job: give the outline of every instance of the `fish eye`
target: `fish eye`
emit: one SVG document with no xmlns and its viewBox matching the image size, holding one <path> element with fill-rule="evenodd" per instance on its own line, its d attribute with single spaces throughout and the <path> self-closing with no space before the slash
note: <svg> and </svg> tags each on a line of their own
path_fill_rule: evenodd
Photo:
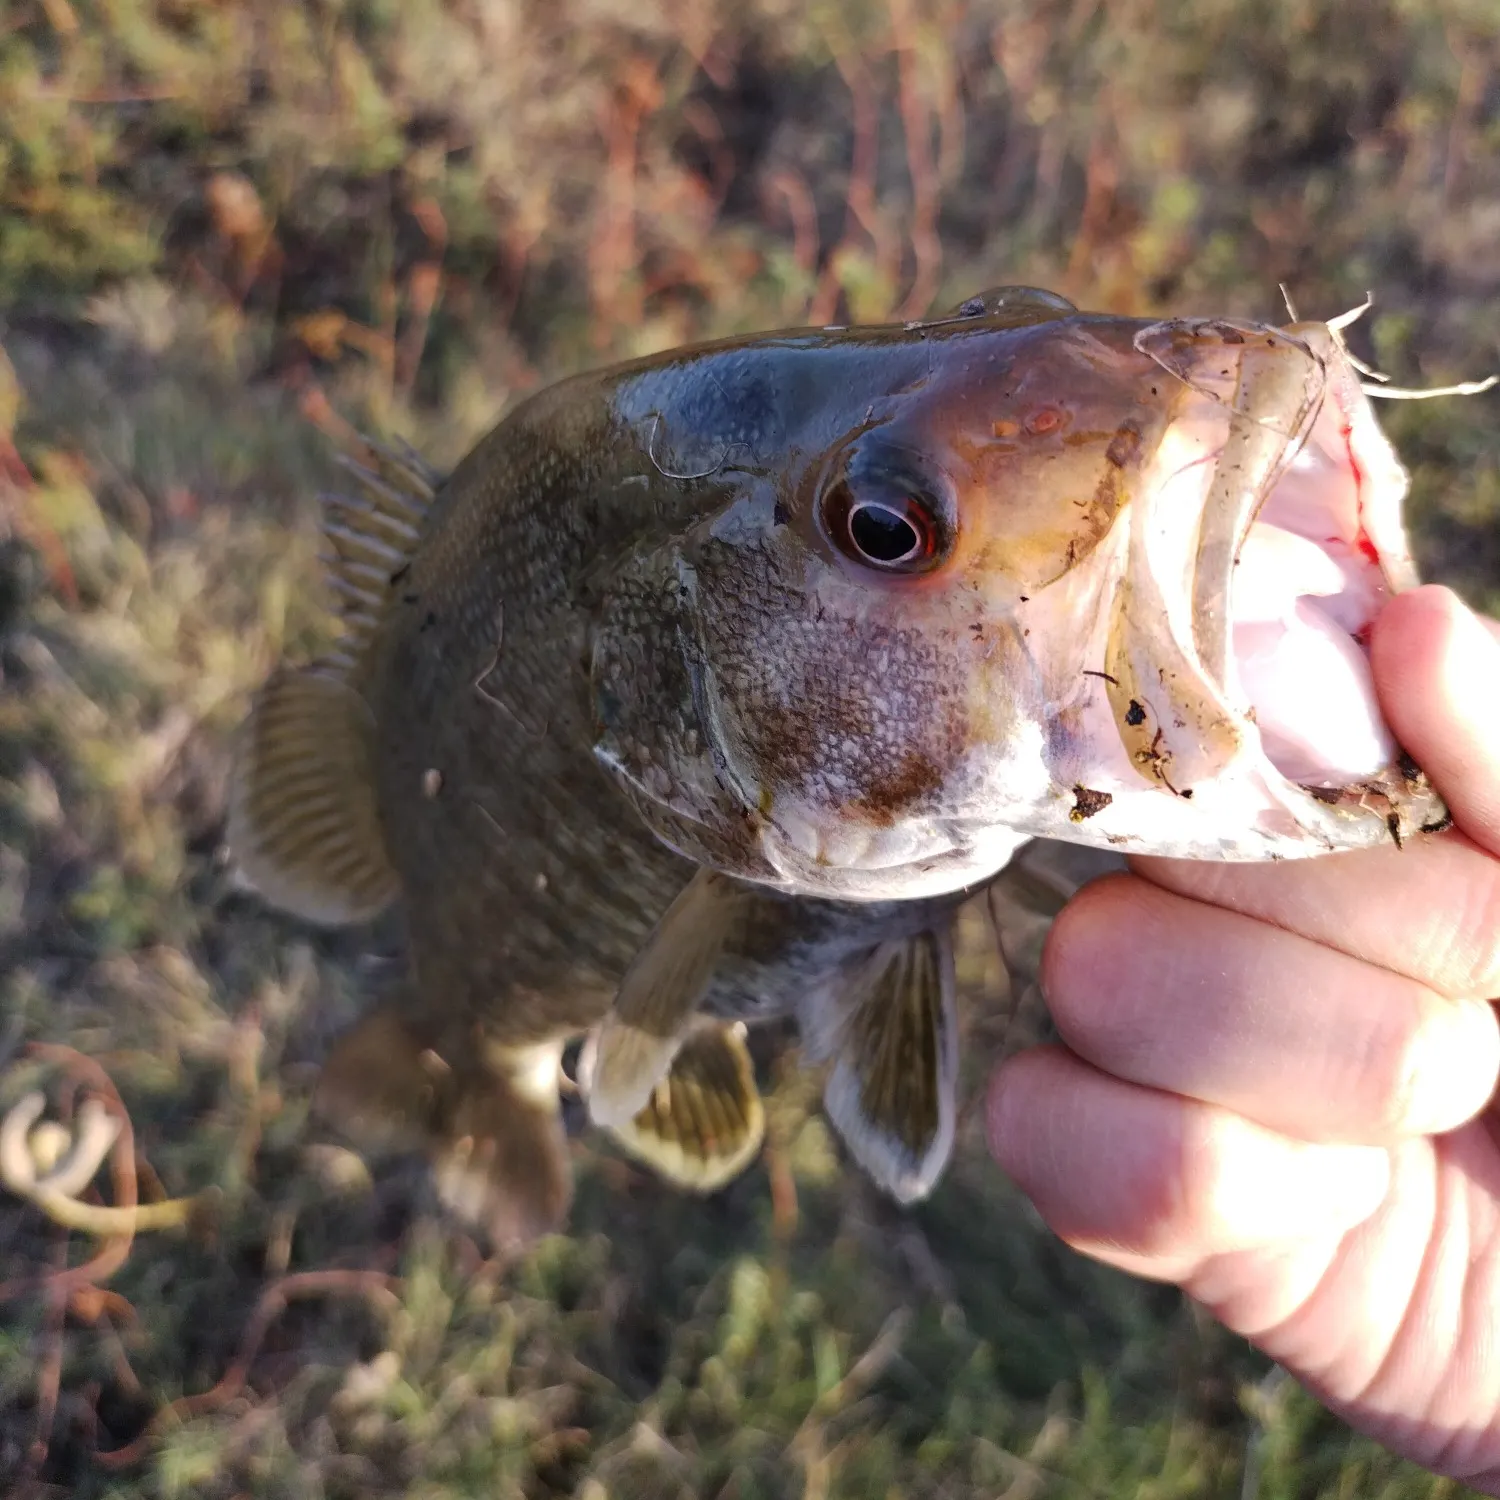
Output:
<svg viewBox="0 0 1500 1500">
<path fill-rule="evenodd" d="M 850 539 L 863 557 L 878 564 L 892 566 L 909 561 L 923 552 L 923 535 L 909 517 L 880 502 L 865 502 L 852 507 L 849 519 Z"/>
<path fill-rule="evenodd" d="M 823 519 L 828 536 L 844 555 L 858 564 L 887 573 L 908 574 L 926 571 L 940 559 L 940 527 L 932 505 L 919 494 L 883 492 L 876 494 L 858 494 L 847 481 L 832 486 L 823 499 Z"/>
</svg>

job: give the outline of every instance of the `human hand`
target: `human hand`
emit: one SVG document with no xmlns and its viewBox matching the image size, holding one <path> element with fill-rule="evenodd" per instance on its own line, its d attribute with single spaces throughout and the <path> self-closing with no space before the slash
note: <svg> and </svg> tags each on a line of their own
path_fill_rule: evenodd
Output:
<svg viewBox="0 0 1500 1500">
<path fill-rule="evenodd" d="M 1500 994 L 1500 637 L 1445 589 L 1423 588 L 1394 599 L 1377 622 L 1371 648 L 1379 695 L 1393 732 L 1450 801 L 1456 828 L 1409 845 L 1275 865 L 1218 865 L 1147 858 L 1085 889 L 1057 918 L 1044 955 L 1040 982 L 1065 1045 L 1016 1055 L 997 1071 L 987 1104 L 991 1150 L 1065 1242 L 1135 1274 L 1176 1282 L 1222 1321 L 1266 1351 L 1351 1424 L 1416 1462 L 1500 1496 L 1500 1112 L 1490 1103 L 1500 1065 L 1500 1035 L 1491 1001 Z"/>
</svg>

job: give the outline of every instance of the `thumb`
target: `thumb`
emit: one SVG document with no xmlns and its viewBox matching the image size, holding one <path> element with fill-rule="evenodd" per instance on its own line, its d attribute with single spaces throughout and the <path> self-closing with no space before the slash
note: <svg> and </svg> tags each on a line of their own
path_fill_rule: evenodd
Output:
<svg viewBox="0 0 1500 1500">
<path fill-rule="evenodd" d="M 1500 855 L 1500 629 L 1473 612 L 1449 589 L 1429 585 L 1395 597 L 1376 620 L 1371 641 L 1371 657 L 1381 708 L 1397 740 L 1432 780 L 1448 803 L 1458 828 L 1492 854 Z"/>
</svg>

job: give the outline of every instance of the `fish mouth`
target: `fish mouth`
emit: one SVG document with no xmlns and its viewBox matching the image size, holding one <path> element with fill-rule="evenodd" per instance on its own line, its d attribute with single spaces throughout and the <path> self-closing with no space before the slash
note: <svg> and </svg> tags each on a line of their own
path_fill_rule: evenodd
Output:
<svg viewBox="0 0 1500 1500">
<path fill-rule="evenodd" d="M 1388 598 L 1418 581 L 1401 522 L 1408 477 L 1379 426 L 1335 325 L 1302 322 L 1285 329 L 1247 323 L 1181 320 L 1149 326 L 1137 336 L 1136 347 L 1177 378 L 1175 405 L 1143 488 L 1144 510 L 1132 541 L 1133 563 L 1117 597 L 1110 666 L 1113 714 L 1136 769 L 1180 794 L 1218 779 L 1252 777 L 1304 834 L 1343 844 L 1349 820 L 1388 822 L 1395 837 L 1442 817 L 1442 804 L 1398 747 L 1379 710 L 1368 649 L 1371 626 Z"/>
<path fill-rule="evenodd" d="M 1408 478 L 1381 432 L 1346 357 L 1326 329 L 1319 329 L 1329 380 L 1321 403 L 1303 440 L 1291 448 L 1244 531 L 1228 581 L 1231 667 L 1240 690 L 1252 705 L 1263 751 L 1283 777 L 1307 787 L 1343 788 L 1391 767 L 1401 754 L 1379 710 L 1368 649 L 1371 626 L 1390 596 L 1419 581 L 1405 542 L 1402 513 Z"/>
<path fill-rule="evenodd" d="M 1418 581 L 1405 545 L 1401 515 L 1408 479 L 1376 422 L 1343 348 L 1325 324 L 1279 333 L 1260 366 L 1249 352 L 1240 361 L 1234 395 L 1218 416 L 1226 431 L 1205 495 L 1193 568 L 1191 629 L 1203 671 L 1254 720 L 1263 752 L 1283 778 L 1304 786 L 1337 789 L 1382 772 L 1400 755 L 1379 711 L 1368 652 L 1370 626 L 1390 595 Z"/>
</svg>

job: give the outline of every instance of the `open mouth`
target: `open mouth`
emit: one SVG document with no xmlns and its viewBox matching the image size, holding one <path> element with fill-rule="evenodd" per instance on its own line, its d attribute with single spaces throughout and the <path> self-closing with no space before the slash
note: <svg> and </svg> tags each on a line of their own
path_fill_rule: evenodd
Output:
<svg viewBox="0 0 1500 1500">
<path fill-rule="evenodd" d="M 1336 416 L 1325 408 L 1314 430 L 1265 501 L 1241 546 L 1230 587 L 1233 657 L 1241 689 L 1253 707 L 1263 749 L 1277 770 L 1290 780 L 1310 786 L 1345 786 L 1393 764 L 1398 752 L 1379 712 L 1367 649 L 1370 626 L 1392 589 L 1381 555 L 1361 520 L 1363 506 L 1378 503 L 1399 507 L 1401 494 L 1371 494 L 1352 462 Z"/>
<path fill-rule="evenodd" d="M 1357 374 L 1329 325 L 1307 323 L 1285 330 L 1247 329 L 1238 359 L 1210 372 L 1219 388 L 1205 385 L 1201 354 L 1185 421 L 1213 470 L 1206 482 L 1197 470 L 1202 512 L 1191 568 L 1191 634 L 1201 666 L 1220 691 L 1254 720 L 1264 754 L 1281 777 L 1309 788 L 1344 788 L 1391 767 L 1400 753 L 1379 712 L 1367 648 L 1371 625 L 1390 594 L 1417 581 L 1405 545 L 1401 514 L 1407 477 L 1375 421 Z"/>
<path fill-rule="evenodd" d="M 1392 765 L 1399 752 L 1379 712 L 1368 654 L 1369 627 L 1391 594 L 1418 581 L 1405 545 L 1401 513 L 1407 477 L 1375 420 L 1366 396 L 1340 345 L 1326 325 L 1305 325 L 1299 331 L 1324 368 L 1323 398 L 1302 442 L 1291 448 L 1244 535 L 1229 585 L 1232 651 L 1241 689 L 1254 709 L 1264 752 L 1286 778 L 1308 786 L 1343 787 Z"/>
</svg>

